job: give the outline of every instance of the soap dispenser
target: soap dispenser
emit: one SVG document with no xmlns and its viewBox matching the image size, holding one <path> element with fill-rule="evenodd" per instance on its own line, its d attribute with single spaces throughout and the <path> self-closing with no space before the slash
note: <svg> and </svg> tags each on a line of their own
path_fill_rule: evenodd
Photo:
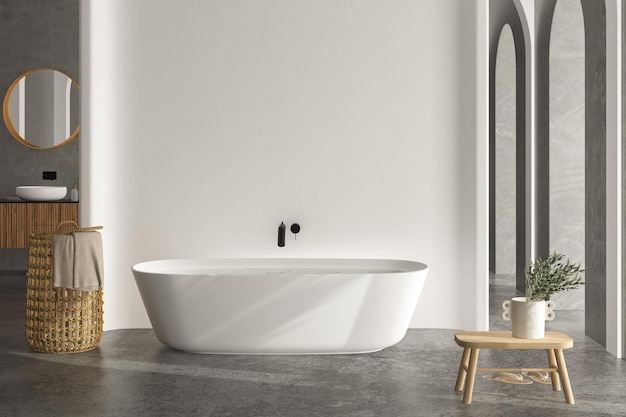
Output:
<svg viewBox="0 0 626 417">
<path fill-rule="evenodd" d="M 70 193 L 70 198 L 72 202 L 78 202 L 79 196 L 79 192 L 76 184 L 75 183 Z"/>
</svg>

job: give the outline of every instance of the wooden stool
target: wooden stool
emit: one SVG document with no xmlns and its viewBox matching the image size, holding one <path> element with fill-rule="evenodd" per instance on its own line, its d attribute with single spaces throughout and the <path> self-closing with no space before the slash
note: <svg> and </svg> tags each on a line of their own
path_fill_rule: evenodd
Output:
<svg viewBox="0 0 626 417">
<path fill-rule="evenodd" d="M 574 399 L 562 350 L 573 347 L 573 340 L 564 333 L 554 332 L 545 332 L 544 339 L 524 339 L 512 337 L 512 331 L 475 331 L 471 332 L 455 332 L 455 342 L 464 349 L 454 391 L 464 391 L 463 404 L 471 404 L 474 383 L 476 372 L 550 372 L 552 381 L 552 387 L 554 391 L 560 391 L 562 382 L 566 404 L 574 404 Z M 548 363 L 549 368 L 476 368 L 480 349 L 504 349 L 508 350 L 519 349 L 543 349 L 547 351 Z"/>
</svg>

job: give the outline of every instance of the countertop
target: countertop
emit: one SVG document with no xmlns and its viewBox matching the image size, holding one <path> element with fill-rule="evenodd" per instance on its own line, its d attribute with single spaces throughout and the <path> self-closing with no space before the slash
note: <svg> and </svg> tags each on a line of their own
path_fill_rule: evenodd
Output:
<svg viewBox="0 0 626 417">
<path fill-rule="evenodd" d="M 77 202 L 73 202 L 69 199 L 58 200 L 54 201 L 36 202 L 23 200 L 17 197 L 0 197 L 0 203 L 79 203 Z"/>
</svg>

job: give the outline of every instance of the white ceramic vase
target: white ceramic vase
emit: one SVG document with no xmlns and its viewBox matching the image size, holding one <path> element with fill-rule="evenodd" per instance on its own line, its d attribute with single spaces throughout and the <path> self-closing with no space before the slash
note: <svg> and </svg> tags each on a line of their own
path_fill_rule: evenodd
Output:
<svg viewBox="0 0 626 417">
<path fill-rule="evenodd" d="M 511 321 L 512 327 L 512 336 L 517 338 L 530 339 L 540 339 L 544 337 L 545 331 L 545 321 L 552 321 L 555 317 L 554 309 L 555 305 L 553 301 L 526 301 L 526 297 L 515 297 L 511 300 L 507 300 L 502 304 L 503 310 L 502 316 L 504 320 Z"/>
</svg>

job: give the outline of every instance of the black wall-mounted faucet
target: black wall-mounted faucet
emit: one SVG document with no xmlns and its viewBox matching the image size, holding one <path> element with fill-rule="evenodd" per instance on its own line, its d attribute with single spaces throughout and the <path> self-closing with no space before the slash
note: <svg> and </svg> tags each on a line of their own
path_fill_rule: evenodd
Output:
<svg viewBox="0 0 626 417">
<path fill-rule="evenodd" d="M 284 222 L 281 222 L 278 229 L 278 246 L 280 247 L 284 247 L 285 245 L 285 240 L 286 224 L 285 226 Z"/>
</svg>

